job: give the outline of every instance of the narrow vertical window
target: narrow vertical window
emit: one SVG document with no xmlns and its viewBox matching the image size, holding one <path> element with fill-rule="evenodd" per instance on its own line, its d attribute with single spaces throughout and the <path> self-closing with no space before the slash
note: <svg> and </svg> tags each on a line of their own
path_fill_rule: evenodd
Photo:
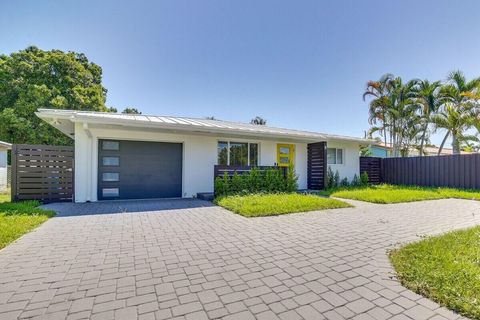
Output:
<svg viewBox="0 0 480 320">
<path fill-rule="evenodd" d="M 252 166 L 258 166 L 258 144 L 256 143 L 250 143 L 249 146 L 249 165 Z"/>
<path fill-rule="evenodd" d="M 218 151 L 218 164 L 221 165 L 228 165 L 228 142 L 227 142 L 222 141 L 218 142 L 217 153 Z"/>
</svg>

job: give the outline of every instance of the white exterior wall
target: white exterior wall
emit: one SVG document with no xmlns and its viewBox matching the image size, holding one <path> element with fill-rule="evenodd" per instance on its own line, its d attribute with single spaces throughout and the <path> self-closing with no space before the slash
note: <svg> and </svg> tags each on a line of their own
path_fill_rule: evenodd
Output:
<svg viewBox="0 0 480 320">
<path fill-rule="evenodd" d="M 7 187 L 7 150 L 2 148 L 0 148 L 0 192 L 5 190 Z"/>
<path fill-rule="evenodd" d="M 299 179 L 299 188 L 307 189 L 307 143 L 298 143 L 252 139 L 244 139 L 186 134 L 175 134 L 127 129 L 121 130 L 117 129 L 91 128 L 85 127 L 78 122 L 75 127 L 75 202 L 97 201 L 98 139 L 107 139 L 149 141 L 183 143 L 183 189 L 182 193 L 183 197 L 191 197 L 200 192 L 213 192 L 213 173 L 214 167 L 217 163 L 217 147 L 218 141 L 253 142 L 259 143 L 259 165 L 274 165 L 277 161 L 277 143 L 295 144 L 295 166 Z M 358 143 L 348 145 L 341 145 L 345 147 L 346 160 L 341 173 L 350 174 L 358 173 Z M 351 150 L 354 145 L 355 151 Z"/>
<path fill-rule="evenodd" d="M 336 148 L 343 149 L 344 158 L 343 164 L 329 164 L 333 171 L 334 172 L 338 170 L 341 179 L 347 177 L 350 182 L 353 178 L 355 174 L 359 177 L 359 144 L 350 142 L 338 142 L 335 141 L 331 142 L 327 142 L 327 148 Z"/>
</svg>

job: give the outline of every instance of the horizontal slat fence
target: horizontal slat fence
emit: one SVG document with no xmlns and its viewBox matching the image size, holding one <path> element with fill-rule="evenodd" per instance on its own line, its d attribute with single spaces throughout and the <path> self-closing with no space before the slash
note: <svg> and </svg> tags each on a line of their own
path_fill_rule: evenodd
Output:
<svg viewBox="0 0 480 320">
<path fill-rule="evenodd" d="M 382 158 L 374 157 L 360 157 L 360 174 L 364 173 L 365 172 L 367 173 L 369 178 L 369 182 L 373 184 L 377 184 L 382 183 L 383 179 L 382 174 L 383 176 L 383 167 Z"/>
<path fill-rule="evenodd" d="M 307 145 L 307 189 L 318 190 L 325 189 L 326 185 L 326 178 L 327 170 L 326 159 L 327 147 L 326 142 L 321 142 L 317 143 L 312 143 Z"/>
<path fill-rule="evenodd" d="M 74 193 L 74 148 L 69 146 L 56 146 L 16 144 L 12 146 L 12 183 L 11 187 L 12 197 L 12 201 L 27 200 L 38 200 L 44 203 L 55 202 L 73 201 Z"/>
<path fill-rule="evenodd" d="M 279 169 L 283 171 L 283 174 L 286 174 L 286 167 L 270 166 L 256 166 L 258 167 L 250 166 L 239 166 L 219 165 L 215 165 L 214 168 L 214 178 L 221 177 L 226 173 L 230 176 L 233 176 L 236 171 L 239 175 L 250 172 L 253 168 L 257 168 L 259 171 L 264 172 L 264 171 L 272 168 Z"/>
<path fill-rule="evenodd" d="M 392 158 L 377 158 L 382 176 L 381 182 L 400 185 L 434 186 L 443 187 L 450 187 L 466 189 L 480 189 L 480 154 L 464 154 L 462 155 L 450 155 L 438 156 L 416 157 Z"/>
</svg>

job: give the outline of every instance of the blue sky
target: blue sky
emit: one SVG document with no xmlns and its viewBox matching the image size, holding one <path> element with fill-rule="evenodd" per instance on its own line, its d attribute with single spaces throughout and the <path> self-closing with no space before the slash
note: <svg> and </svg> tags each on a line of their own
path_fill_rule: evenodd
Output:
<svg viewBox="0 0 480 320">
<path fill-rule="evenodd" d="M 369 126 L 367 120 L 367 104 L 361 100 L 366 80 L 377 79 L 386 71 L 407 78 L 444 79 L 450 70 L 462 69 L 468 77 L 480 76 L 478 33 L 480 29 L 480 1 L 426 1 L 368 1 L 265 1 L 253 0 L 231 1 L 174 0 L 169 1 L 2 1 L 0 15 L 0 53 L 6 54 L 34 45 L 46 50 L 53 49 L 71 50 L 85 53 L 90 60 L 102 66 L 105 86 L 108 90 L 107 105 L 122 109 L 127 106 L 136 107 L 146 114 L 179 115 L 201 117 L 212 115 L 219 119 L 247 121 L 257 115 L 266 118 L 269 125 L 357 136 L 361 136 Z M 433 141 L 439 143 L 440 137 L 434 137 Z"/>
</svg>

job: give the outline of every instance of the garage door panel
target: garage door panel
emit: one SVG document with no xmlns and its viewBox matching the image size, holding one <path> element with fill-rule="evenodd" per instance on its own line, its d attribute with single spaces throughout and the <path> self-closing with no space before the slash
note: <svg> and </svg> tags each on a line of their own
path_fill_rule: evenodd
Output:
<svg viewBox="0 0 480 320">
<path fill-rule="evenodd" d="M 98 199 L 135 199 L 181 197 L 182 189 L 182 144 L 176 143 L 125 141 L 118 140 L 117 150 L 111 150 L 116 144 L 106 144 L 110 150 L 102 150 L 103 140 L 99 140 L 99 180 Z"/>
</svg>

